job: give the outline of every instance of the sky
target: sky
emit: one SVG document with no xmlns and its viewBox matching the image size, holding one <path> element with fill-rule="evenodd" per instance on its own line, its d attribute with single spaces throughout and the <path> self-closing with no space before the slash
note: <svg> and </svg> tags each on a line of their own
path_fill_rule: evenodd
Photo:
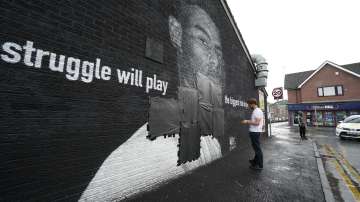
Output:
<svg viewBox="0 0 360 202">
<path fill-rule="evenodd" d="M 266 89 L 269 95 L 268 102 L 274 102 L 271 92 L 276 87 L 283 87 L 285 74 L 316 69 L 326 60 L 342 65 L 360 62 L 360 0 L 279 0 L 226 0 L 229 6 L 248 49 L 251 54 L 259 54 L 266 58 L 269 72 L 268 83 Z M 286 91 L 283 98 L 287 99 Z"/>
</svg>

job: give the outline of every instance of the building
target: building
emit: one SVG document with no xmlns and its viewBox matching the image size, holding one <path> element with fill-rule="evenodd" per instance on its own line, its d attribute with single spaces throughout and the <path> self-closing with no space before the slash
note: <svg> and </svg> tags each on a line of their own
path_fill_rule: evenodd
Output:
<svg viewBox="0 0 360 202">
<path fill-rule="evenodd" d="M 288 120 L 288 115 L 287 104 L 288 104 L 287 100 L 281 100 L 283 101 L 278 101 L 274 103 L 268 104 L 271 116 L 270 115 L 271 122 L 275 122 L 286 121 Z"/>
<path fill-rule="evenodd" d="M 1 1 L 0 8 L 1 27 L 0 32 L 0 98 L 1 116 L 0 123 L 0 155 L 1 201 L 112 201 L 119 201 L 151 189 L 225 156 L 235 147 L 245 150 L 250 149 L 247 126 L 239 126 L 240 120 L 248 118 L 251 112 L 247 107 L 246 99 L 259 97 L 255 82 L 257 73 L 249 52 L 225 0 L 175 0 L 99 1 L 95 0 L 79 1 Z"/>
<path fill-rule="evenodd" d="M 349 64 L 341 66 L 329 61 L 326 61 L 315 70 L 294 73 L 285 75 L 284 85 L 288 93 L 288 108 L 289 124 L 291 125 L 298 124 L 300 118 L 309 126 L 328 126 L 332 127 L 336 126 L 338 122 L 350 115 L 356 114 L 360 114 L 360 63 Z"/>
</svg>

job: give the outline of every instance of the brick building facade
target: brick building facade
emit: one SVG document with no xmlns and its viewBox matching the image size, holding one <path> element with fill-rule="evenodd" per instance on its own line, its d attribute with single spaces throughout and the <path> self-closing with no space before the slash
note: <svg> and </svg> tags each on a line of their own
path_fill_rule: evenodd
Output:
<svg viewBox="0 0 360 202">
<path fill-rule="evenodd" d="M 325 61 L 319 68 L 315 70 L 288 74 L 285 77 L 285 87 L 288 92 L 288 100 L 289 122 L 290 125 L 297 124 L 300 118 L 310 126 L 336 126 L 336 124 L 347 116 L 355 114 L 360 114 L 360 92 L 359 88 L 360 84 L 360 63 L 344 65 L 340 66 L 329 61 Z"/>
<path fill-rule="evenodd" d="M 272 122 L 288 121 L 288 115 L 287 104 L 288 104 L 287 100 L 281 100 L 283 101 L 278 101 L 274 103 L 270 104 L 269 105 L 269 109 L 271 114 L 270 118 Z"/>
<path fill-rule="evenodd" d="M 254 84 L 255 70 L 248 51 L 224 0 L 196 1 L 179 0 L 97 1 L 41 1 L 2 1 L 0 7 L 1 36 L 0 45 L 0 104 L 1 111 L 0 128 L 0 180 L 0 201 L 104 201 L 121 200 L 150 189 L 224 156 L 235 147 L 248 149 L 247 128 L 239 125 L 239 121 L 250 115 L 245 102 L 249 98 L 259 96 Z"/>
</svg>

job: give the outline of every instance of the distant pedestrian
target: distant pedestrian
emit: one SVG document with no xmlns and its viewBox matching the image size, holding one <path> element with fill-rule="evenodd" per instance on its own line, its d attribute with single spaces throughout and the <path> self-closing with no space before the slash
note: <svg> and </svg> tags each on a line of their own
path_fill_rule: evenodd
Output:
<svg viewBox="0 0 360 202">
<path fill-rule="evenodd" d="M 299 124 L 299 128 L 300 136 L 301 140 L 307 140 L 306 133 L 306 126 L 304 122 L 302 121 L 300 121 Z"/>
<path fill-rule="evenodd" d="M 257 100 L 253 98 L 247 101 L 248 106 L 253 110 L 251 116 L 251 120 L 244 120 L 240 123 L 244 124 L 248 124 L 249 126 L 249 134 L 251 142 L 253 148 L 255 153 L 255 157 L 249 161 L 251 165 L 250 168 L 254 169 L 259 170 L 263 169 L 263 154 L 260 145 L 260 136 L 262 132 L 263 122 L 264 116 L 262 111 L 257 105 Z"/>
</svg>

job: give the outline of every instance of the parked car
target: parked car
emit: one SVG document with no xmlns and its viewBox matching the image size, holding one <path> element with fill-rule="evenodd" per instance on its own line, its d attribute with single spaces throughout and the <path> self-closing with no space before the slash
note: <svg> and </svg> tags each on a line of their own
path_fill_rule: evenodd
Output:
<svg viewBox="0 0 360 202">
<path fill-rule="evenodd" d="M 341 122 L 340 123 L 336 128 L 336 135 L 340 137 L 341 139 L 348 138 L 353 138 L 360 139 L 360 115 L 353 115 L 348 117 Z"/>
</svg>

